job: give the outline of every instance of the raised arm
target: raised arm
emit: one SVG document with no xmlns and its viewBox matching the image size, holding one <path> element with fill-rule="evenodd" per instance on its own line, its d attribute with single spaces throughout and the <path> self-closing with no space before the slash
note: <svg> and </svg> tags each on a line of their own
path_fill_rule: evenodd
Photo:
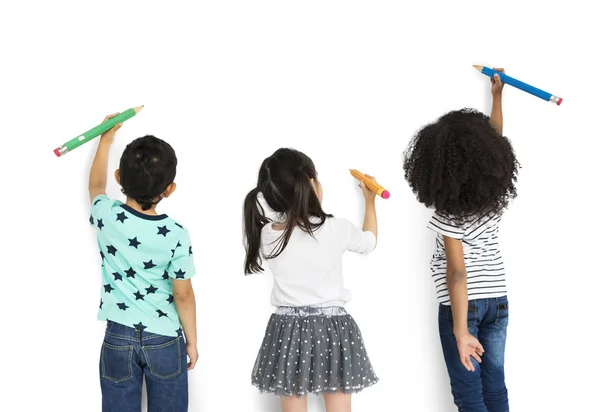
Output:
<svg viewBox="0 0 600 412">
<path fill-rule="evenodd" d="M 89 187 L 90 203 L 98 195 L 106 193 L 107 178 L 108 158 L 109 150 L 114 140 L 115 132 L 121 127 L 121 123 L 117 125 L 105 133 L 100 137 L 95 157 L 90 170 L 89 181 Z M 117 113 L 105 117 L 104 121 L 105 121 L 119 114 Z"/>
<path fill-rule="evenodd" d="M 490 117 L 492 123 L 499 133 L 499 134 L 503 134 L 503 124 L 502 101 L 502 97 L 503 83 L 500 78 L 496 73 L 491 80 L 492 84 L 492 108 L 491 112 Z M 504 73 L 504 69 L 500 68 L 495 68 L 493 69 L 499 72 Z"/>
<path fill-rule="evenodd" d="M 377 218 L 376 214 L 375 201 L 376 193 L 371 190 L 361 181 L 360 186 L 363 192 L 365 199 L 365 213 L 363 225 L 362 230 L 372 232 L 377 239 L 378 229 Z M 371 178 L 375 180 L 372 176 L 366 175 L 366 176 Z"/>
</svg>

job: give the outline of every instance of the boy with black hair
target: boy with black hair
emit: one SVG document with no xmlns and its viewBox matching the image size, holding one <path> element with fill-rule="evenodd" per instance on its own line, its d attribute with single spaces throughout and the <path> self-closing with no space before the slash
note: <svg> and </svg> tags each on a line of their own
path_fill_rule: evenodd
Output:
<svg viewBox="0 0 600 412">
<path fill-rule="evenodd" d="M 120 124 L 101 136 L 89 179 L 89 190 L 92 206 L 90 222 L 96 230 L 102 265 L 102 285 L 98 319 L 108 321 L 100 359 L 100 375 L 104 412 L 113 411 L 127 412 L 140 411 L 142 395 L 142 382 L 145 376 L 149 410 L 164 410 L 182 412 L 188 410 L 188 389 L 187 372 L 194 368 L 198 357 L 196 342 L 195 298 L 190 278 L 195 274 L 189 231 L 165 214 L 157 214 L 156 205 L 174 192 L 177 160 L 174 150 L 169 144 L 153 136 L 145 136 L 132 141 L 124 151 L 115 177 L 127 199 L 125 203 L 109 199 L 106 194 L 108 153 Z"/>
</svg>

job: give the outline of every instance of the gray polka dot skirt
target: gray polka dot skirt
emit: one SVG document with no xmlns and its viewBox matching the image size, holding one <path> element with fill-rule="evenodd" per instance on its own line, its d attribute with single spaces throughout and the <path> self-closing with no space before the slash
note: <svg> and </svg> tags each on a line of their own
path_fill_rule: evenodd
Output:
<svg viewBox="0 0 600 412">
<path fill-rule="evenodd" d="M 354 393 L 374 384 L 378 381 L 370 363 L 359 328 L 353 318 L 341 307 L 314 308 L 310 307 L 297 308 L 280 306 L 270 318 L 262 345 L 258 354 L 252 374 L 252 383 L 262 391 L 284 396 L 302 396 L 309 393 L 335 392 Z"/>
</svg>

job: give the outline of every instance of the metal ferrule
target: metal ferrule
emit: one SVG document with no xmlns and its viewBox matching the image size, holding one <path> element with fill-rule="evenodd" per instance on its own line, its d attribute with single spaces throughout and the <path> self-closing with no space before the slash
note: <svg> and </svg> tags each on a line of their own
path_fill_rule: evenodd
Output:
<svg viewBox="0 0 600 412">
<path fill-rule="evenodd" d="M 58 148 L 57 149 L 60 155 L 61 156 L 65 154 L 69 151 L 65 144 L 63 145 Z"/>
<path fill-rule="evenodd" d="M 549 101 L 553 103 L 558 104 L 560 100 L 560 97 L 554 96 L 555 95 L 551 96 Z"/>
</svg>

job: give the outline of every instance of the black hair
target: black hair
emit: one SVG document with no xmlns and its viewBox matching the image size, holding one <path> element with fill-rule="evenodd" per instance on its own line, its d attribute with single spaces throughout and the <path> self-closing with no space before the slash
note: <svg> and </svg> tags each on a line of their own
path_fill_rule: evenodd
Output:
<svg viewBox="0 0 600 412">
<path fill-rule="evenodd" d="M 152 135 L 147 135 L 134 140 L 127 145 L 120 159 L 120 183 L 122 187 L 122 192 L 128 197 L 140 204 L 143 210 L 148 210 L 160 201 L 160 196 L 175 179 L 177 160 L 174 150 L 168 143 Z"/>
<path fill-rule="evenodd" d="M 245 199 L 243 209 L 244 228 L 246 244 L 245 274 L 263 272 L 261 250 L 261 229 L 272 220 L 265 216 L 264 209 L 258 200 L 258 194 L 262 193 L 264 200 L 271 209 L 285 219 L 285 227 L 274 251 L 265 259 L 271 259 L 280 255 L 288 244 L 293 230 L 297 227 L 313 236 L 314 231 L 321 227 L 330 215 L 325 213 L 311 183 L 311 179 L 317 181 L 317 172 L 311 159 L 303 153 L 293 149 L 280 148 L 262 162 L 258 176 L 257 186 L 248 193 Z M 315 216 L 319 221 L 312 220 Z"/>
<path fill-rule="evenodd" d="M 428 207 L 434 207 L 437 212 L 460 221 L 484 216 L 488 214 L 501 214 L 508 204 L 517 194 L 515 184 L 520 166 L 509 140 L 496 130 L 489 117 L 474 109 L 463 109 L 447 113 L 435 122 L 424 127 L 416 133 L 404 154 L 404 167 L 405 177 L 418 200 Z"/>
</svg>

